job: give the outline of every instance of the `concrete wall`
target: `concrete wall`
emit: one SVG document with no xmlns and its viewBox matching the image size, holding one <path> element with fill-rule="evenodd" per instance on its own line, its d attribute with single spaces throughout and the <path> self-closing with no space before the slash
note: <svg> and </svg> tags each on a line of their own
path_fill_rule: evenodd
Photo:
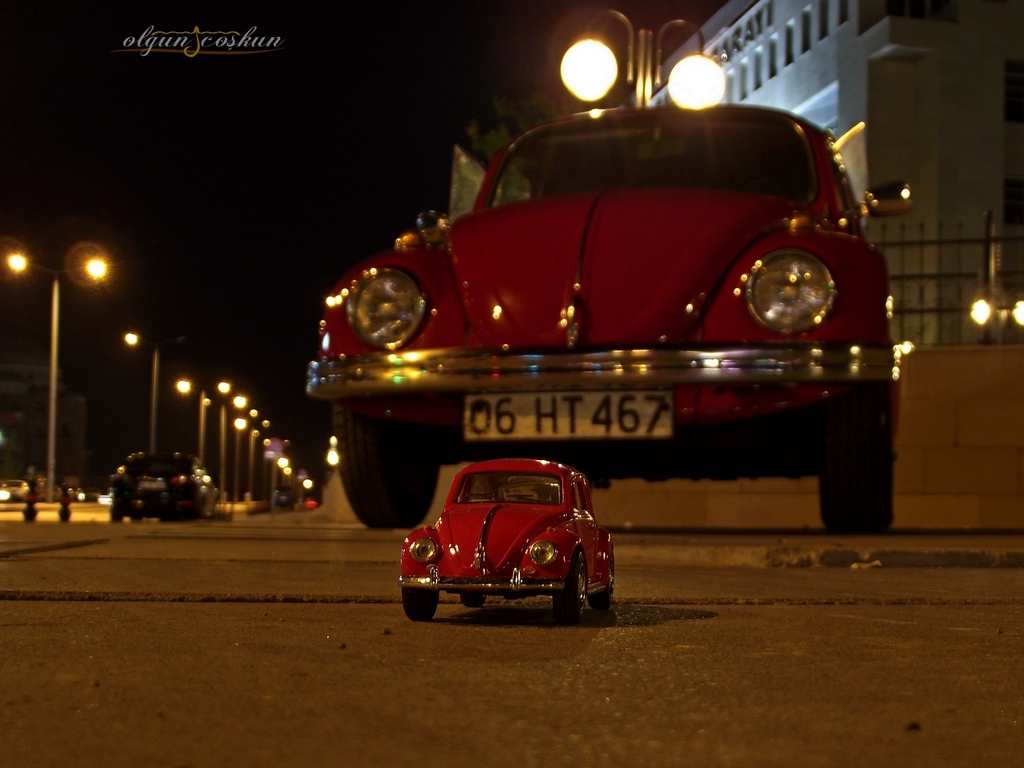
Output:
<svg viewBox="0 0 1024 768">
<path fill-rule="evenodd" d="M 921 347 L 904 359 L 895 473 L 894 529 L 921 528 L 1024 529 L 1024 347 Z M 598 493 L 595 503 L 610 510 L 601 521 L 611 525 L 731 528 L 821 528 L 815 477 L 798 480 L 777 479 L 650 483 L 626 480 Z"/>
</svg>

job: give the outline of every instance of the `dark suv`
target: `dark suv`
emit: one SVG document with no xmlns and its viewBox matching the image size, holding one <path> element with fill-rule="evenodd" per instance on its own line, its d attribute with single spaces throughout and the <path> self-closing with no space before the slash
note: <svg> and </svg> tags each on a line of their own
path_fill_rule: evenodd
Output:
<svg viewBox="0 0 1024 768">
<path fill-rule="evenodd" d="M 209 475 L 195 456 L 178 453 L 136 453 L 130 455 L 111 480 L 111 520 L 120 522 L 126 515 L 135 521 L 147 517 L 157 517 L 163 520 L 194 518 L 213 516 L 216 492 Z"/>
</svg>

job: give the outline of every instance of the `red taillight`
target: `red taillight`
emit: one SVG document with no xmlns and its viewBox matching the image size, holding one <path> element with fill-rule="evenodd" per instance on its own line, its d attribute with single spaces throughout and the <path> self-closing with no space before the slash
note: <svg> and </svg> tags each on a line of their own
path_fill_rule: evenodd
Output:
<svg viewBox="0 0 1024 768">
<path fill-rule="evenodd" d="M 182 474 L 171 478 L 171 484 L 176 485 L 181 485 L 187 482 L 188 478 L 186 475 Z"/>
</svg>

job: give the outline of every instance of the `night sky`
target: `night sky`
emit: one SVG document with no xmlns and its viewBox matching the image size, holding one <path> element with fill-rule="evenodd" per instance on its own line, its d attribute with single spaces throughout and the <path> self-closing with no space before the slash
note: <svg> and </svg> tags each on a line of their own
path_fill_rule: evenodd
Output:
<svg viewBox="0 0 1024 768">
<path fill-rule="evenodd" d="M 182 375 L 209 385 L 226 378 L 272 423 L 271 434 L 292 441 L 294 463 L 319 477 L 330 432 L 330 406 L 304 395 L 305 366 L 314 355 L 324 298 L 347 266 L 387 247 L 423 208 L 445 209 L 452 145 L 468 143 L 465 130 L 472 119 L 493 126 L 492 97 L 522 98 L 539 91 L 575 110 L 557 79 L 561 55 L 599 10 L 614 6 L 639 27 L 655 28 L 679 16 L 702 24 L 722 1 L 696 0 L 599 3 L 576 0 L 491 0 L 406 3 L 374 3 L 4 3 L 0 13 L 0 237 L 18 237 L 40 263 L 58 270 L 69 245 L 84 240 L 100 242 L 112 253 L 112 274 L 102 286 L 77 285 L 70 274 L 62 278 L 60 364 L 64 384 L 87 397 L 89 474 L 108 475 L 129 452 L 148 446 L 151 349 L 126 347 L 121 336 L 131 329 L 154 341 L 186 336 L 184 345 L 162 347 L 158 449 L 196 451 L 198 401 L 178 395 L 172 385 Z M 283 38 L 283 50 L 252 55 L 198 55 L 115 52 L 147 29 L 190 30 L 249 30 Z M 32 340 L 48 355 L 51 278 L 37 272 L 16 277 L 0 272 L 0 334 Z M 212 466 L 218 449 L 216 408 L 209 409 L 206 454 Z"/>
</svg>

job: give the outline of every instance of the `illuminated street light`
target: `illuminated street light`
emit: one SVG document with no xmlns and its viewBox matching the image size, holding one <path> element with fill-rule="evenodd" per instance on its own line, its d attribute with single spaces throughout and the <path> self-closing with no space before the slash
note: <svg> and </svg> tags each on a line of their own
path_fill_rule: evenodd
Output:
<svg viewBox="0 0 1024 768">
<path fill-rule="evenodd" d="M 679 107 L 699 109 L 719 103 L 725 94 L 725 74 L 719 64 L 703 54 L 705 42 L 699 27 L 683 19 L 671 20 L 662 26 L 655 37 L 652 31 L 641 29 L 634 35 L 633 26 L 626 16 L 616 10 L 607 10 L 595 17 L 595 21 L 608 14 L 624 25 L 627 31 L 626 82 L 636 86 L 636 106 L 648 107 L 655 90 L 661 86 L 662 38 L 668 30 L 678 27 L 691 27 L 698 36 L 699 53 L 685 57 L 675 64 L 668 78 L 668 96 Z M 590 38 L 578 42 L 569 48 L 563 57 L 560 70 L 563 83 L 578 98 L 584 101 L 596 101 L 606 95 L 618 77 L 618 69 L 614 54 L 603 42 Z"/>
<path fill-rule="evenodd" d="M 61 270 L 50 269 L 29 260 L 21 249 L 11 249 L 7 254 L 6 261 L 10 269 L 16 273 L 23 273 L 30 267 L 52 276 L 53 280 L 51 298 L 51 328 L 49 374 L 46 502 L 53 502 L 56 477 L 57 375 L 58 371 L 59 314 L 60 277 L 64 274 L 83 270 L 88 278 L 98 283 L 106 274 L 107 269 L 102 248 L 89 243 L 75 245 L 70 254 L 70 261 L 77 266 Z"/>
<path fill-rule="evenodd" d="M 336 436 L 330 436 L 329 449 L 326 458 L 327 464 L 333 468 L 337 467 L 340 462 L 340 458 L 338 450 L 338 442 Z"/>
<path fill-rule="evenodd" d="M 206 396 L 205 389 L 201 389 L 199 397 L 198 449 L 197 456 L 200 463 L 205 465 L 204 456 L 205 448 L 206 409 L 212 401 Z M 193 383 L 187 379 L 179 379 L 176 383 L 176 387 L 179 393 L 186 395 L 190 394 L 193 388 Z"/>
<path fill-rule="evenodd" d="M 992 308 L 988 301 L 983 299 L 979 299 L 972 303 L 970 314 L 972 320 L 979 325 L 986 325 L 992 314 Z"/>
<path fill-rule="evenodd" d="M 220 472 L 220 482 L 222 485 L 226 483 L 226 434 L 227 430 L 226 423 L 226 404 L 222 399 L 220 410 Z M 221 395 L 226 397 L 231 392 L 231 383 L 222 380 L 217 385 L 217 390 Z"/>
<path fill-rule="evenodd" d="M 232 501 L 238 501 L 239 475 L 239 440 L 242 431 L 248 428 L 248 424 L 247 420 L 241 417 L 237 417 L 233 423 L 235 428 L 234 463 L 234 480 L 232 490 Z"/>
<path fill-rule="evenodd" d="M 172 344 L 182 344 L 185 340 L 184 335 L 170 339 L 148 342 L 152 347 L 151 398 L 150 431 L 149 452 L 153 454 L 156 450 L 159 379 L 160 350 L 161 346 Z M 123 337 L 125 342 L 130 346 L 136 346 L 143 342 L 142 336 L 134 332 L 126 332 Z"/>
</svg>

